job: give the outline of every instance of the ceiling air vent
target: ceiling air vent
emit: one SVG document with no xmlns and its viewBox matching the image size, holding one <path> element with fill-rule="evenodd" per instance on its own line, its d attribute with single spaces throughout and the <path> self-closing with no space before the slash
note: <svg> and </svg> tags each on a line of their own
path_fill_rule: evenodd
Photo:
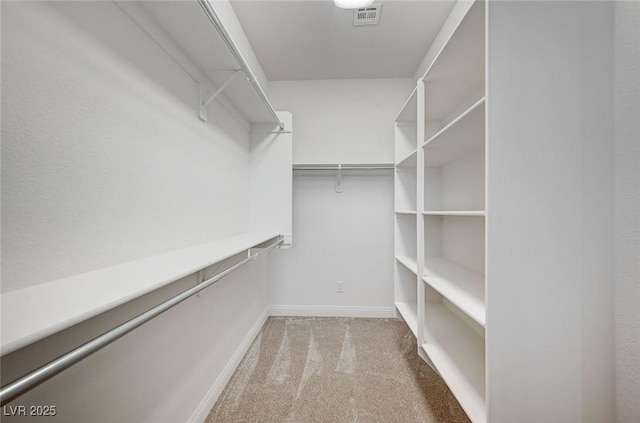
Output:
<svg viewBox="0 0 640 423">
<path fill-rule="evenodd" d="M 367 7 L 357 9 L 354 11 L 353 26 L 371 25 L 375 25 L 379 23 L 379 21 L 381 10 L 381 4 L 373 4 Z"/>
</svg>

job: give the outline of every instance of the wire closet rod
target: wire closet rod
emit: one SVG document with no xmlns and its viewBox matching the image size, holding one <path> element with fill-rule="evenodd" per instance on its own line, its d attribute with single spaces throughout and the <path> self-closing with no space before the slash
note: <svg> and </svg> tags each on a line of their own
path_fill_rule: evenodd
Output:
<svg viewBox="0 0 640 423">
<path fill-rule="evenodd" d="M 279 118 L 261 86 L 253 74 L 249 66 L 228 33 L 208 0 L 198 0 L 201 6 L 209 19 L 212 23 L 238 64 L 240 65 L 241 69 L 266 107 L 281 130 L 284 130 L 284 123 Z"/>
<path fill-rule="evenodd" d="M 390 170 L 395 168 L 392 164 L 370 164 L 359 165 L 355 164 L 335 165 L 331 164 L 311 165 L 299 165 L 293 164 L 293 170 L 331 170 L 335 171 L 340 170 L 378 170 L 383 169 Z"/>
<path fill-rule="evenodd" d="M 2 406 L 89 356 L 180 303 L 214 284 L 227 275 L 248 262 L 254 260 L 262 253 L 283 243 L 284 237 L 278 236 L 277 241 L 261 250 L 251 257 L 250 252 L 251 248 L 248 249 L 248 257 L 234 265 L 212 277 L 156 306 L 149 310 L 116 327 L 73 350 L 8 384 L 1 388 L 0 397 Z"/>
</svg>

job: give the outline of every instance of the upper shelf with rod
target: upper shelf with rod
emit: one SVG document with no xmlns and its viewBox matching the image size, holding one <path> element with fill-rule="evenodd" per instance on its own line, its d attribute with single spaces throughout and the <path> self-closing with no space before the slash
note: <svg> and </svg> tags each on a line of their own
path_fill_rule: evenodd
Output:
<svg viewBox="0 0 640 423">
<path fill-rule="evenodd" d="M 335 189 L 336 193 L 342 193 L 344 188 L 342 179 L 343 171 L 366 171 L 367 173 L 370 171 L 389 170 L 393 170 L 394 166 L 390 163 L 371 163 L 349 164 L 297 164 L 293 163 L 293 171 L 301 171 L 305 173 L 315 174 L 322 173 L 326 171 L 336 172 L 336 180 Z"/>
<path fill-rule="evenodd" d="M 277 233 L 262 232 L 243 234 L 154 256 L 127 262 L 85 273 L 14 291 L 3 293 L 0 297 L 2 309 L 2 332 L 0 349 L 3 355 L 18 349 L 162 287 L 214 264 L 221 262 L 237 254 L 257 248 L 262 244 L 280 237 Z"/>
<path fill-rule="evenodd" d="M 196 285 L 172 297 L 55 359 L 50 362 L 2 387 L 0 391 L 0 398 L 2 406 L 38 385 L 87 357 L 182 302 L 206 289 L 236 269 L 253 260 L 267 250 L 280 246 L 284 240 L 283 236 L 272 234 L 248 234 L 166 254 L 161 257 L 141 260 L 72 278 L 72 292 L 57 292 L 61 288 L 69 288 L 67 283 L 54 283 L 53 290 L 49 289 L 46 296 L 20 293 L 12 296 L 14 301 L 8 301 L 10 308 L 8 317 L 15 321 L 7 327 L 14 329 L 23 323 L 24 318 L 34 314 L 38 315 L 37 321 L 47 324 L 50 331 L 53 324 L 69 324 L 69 320 L 56 322 L 52 322 L 47 319 L 74 316 L 68 312 L 70 307 L 77 313 L 81 304 L 85 313 L 89 311 L 84 303 L 77 302 L 69 307 L 61 307 L 50 299 L 59 297 L 66 298 L 66 294 L 76 297 L 81 287 L 77 282 L 90 285 L 83 293 L 92 292 L 94 300 L 100 298 L 104 307 L 107 301 L 120 301 L 124 299 L 115 297 L 112 292 L 106 292 L 107 300 L 94 293 L 103 291 L 94 288 L 105 288 L 95 284 L 122 280 L 127 282 L 119 284 L 121 288 L 131 282 L 141 282 L 150 288 L 149 283 L 156 285 L 162 281 L 171 281 L 214 264 L 218 264 L 236 254 L 246 252 L 246 257 L 214 275 L 203 276 L 203 280 Z M 9 336 L 15 341 L 6 343 L 9 348 L 15 348 L 17 340 Z M 43 333 L 31 333 L 30 336 L 41 335 Z M 3 308 L 6 301 L 3 295 Z M 3 344 L 3 350 L 7 349 Z"/>
<path fill-rule="evenodd" d="M 153 1 L 128 2 L 123 0 L 116 3 L 133 20 L 196 81 L 200 84 L 200 106 L 197 113 L 201 120 L 207 121 L 207 109 L 211 102 L 218 100 L 225 108 L 229 109 L 227 102 L 249 123 L 267 123 L 274 122 L 280 130 L 284 130 L 284 124 L 278 117 L 261 84 L 209 0 L 176 1 L 175 2 Z M 224 97 L 225 101 L 219 98 Z"/>
</svg>

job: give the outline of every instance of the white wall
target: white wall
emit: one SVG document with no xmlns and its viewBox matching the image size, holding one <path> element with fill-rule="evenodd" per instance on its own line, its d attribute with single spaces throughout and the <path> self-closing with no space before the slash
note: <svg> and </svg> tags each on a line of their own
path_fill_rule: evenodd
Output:
<svg viewBox="0 0 640 423">
<path fill-rule="evenodd" d="M 613 137 L 613 64 L 614 4 L 610 2 L 490 2 L 488 36 L 488 172 L 487 281 L 488 405 L 490 422 L 609 422 L 614 420 L 613 278 L 613 186 L 614 182 Z"/>
<path fill-rule="evenodd" d="M 344 193 L 335 193 L 335 173 L 294 172 L 293 202 L 294 246 L 291 250 L 275 252 L 270 269 L 272 295 L 270 303 L 280 307 L 273 312 L 292 314 L 393 315 L 393 176 L 391 171 L 377 171 L 372 173 L 344 174 Z M 413 87 L 411 81 L 406 79 L 375 80 L 347 80 L 272 82 L 270 95 L 275 107 L 292 111 L 295 121 L 293 148 L 294 163 L 393 163 L 393 121 Z M 339 280 L 345 281 L 345 293 L 337 295 L 335 284 Z"/>
<path fill-rule="evenodd" d="M 189 76 L 111 2 L 2 2 L 2 288 L 4 292 L 115 264 L 240 233 L 248 229 L 249 134 L 218 105 L 211 106 L 207 125 L 197 119 L 198 86 Z M 199 406 L 206 416 L 207 398 L 221 388 L 235 361 L 262 321 L 267 303 L 266 259 L 261 258 L 199 296 L 189 300 L 20 398 L 15 404 L 57 405 L 58 416 L 48 420 L 66 422 L 186 422 Z M 3 359 L 3 379 L 13 369 L 31 359 L 30 352 L 42 356 L 99 332 L 95 328 L 130 315 L 132 305 L 127 305 Z M 193 276 L 179 283 L 193 285 Z"/>
<path fill-rule="evenodd" d="M 354 80 L 289 81 L 272 81 L 270 85 L 270 98 L 276 110 L 288 110 L 293 112 L 296 128 L 293 147 L 293 163 L 392 163 L 394 150 L 393 141 L 394 136 L 393 121 L 397 113 L 415 85 L 410 79 L 358 79 Z"/>
<path fill-rule="evenodd" d="M 346 175 L 343 180 L 344 193 L 335 193 L 335 175 L 312 175 L 296 172 L 293 187 L 293 222 L 294 244 L 290 250 L 274 251 L 270 259 L 270 304 L 275 307 L 272 313 L 288 315 L 334 315 L 393 316 L 393 179 L 391 171 L 384 171 L 369 175 Z M 336 293 L 336 284 L 339 280 L 345 282 L 345 293 Z"/>
<path fill-rule="evenodd" d="M 617 423 L 628 423 L 637 422 L 640 418 L 640 338 L 640 25 L 640 1 L 621 1 L 616 3 L 615 90 L 616 129 L 615 140 L 615 208 L 616 308 L 616 380 L 617 412 L 616 419 Z"/>
<path fill-rule="evenodd" d="M 245 191 L 249 166 L 248 134 L 216 104 L 211 111 L 212 122 L 204 124 L 197 119 L 197 85 L 112 4 L 88 2 L 24 4 L 3 1 L 2 50 L 2 194 L 3 292 L 243 232 L 248 218 L 245 197 L 236 193 Z"/>
</svg>

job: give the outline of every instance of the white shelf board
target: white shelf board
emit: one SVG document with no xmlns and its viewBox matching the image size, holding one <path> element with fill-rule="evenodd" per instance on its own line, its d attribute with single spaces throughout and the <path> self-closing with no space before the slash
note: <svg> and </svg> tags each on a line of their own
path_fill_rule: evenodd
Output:
<svg viewBox="0 0 640 423">
<path fill-rule="evenodd" d="M 396 117 L 395 122 L 417 122 L 417 87 L 413 89 L 413 90 L 403 105 L 400 111 Z"/>
<path fill-rule="evenodd" d="M 405 267 L 416 275 L 418 274 L 418 268 L 416 259 L 408 256 L 396 256 L 396 260 Z"/>
<path fill-rule="evenodd" d="M 447 125 L 426 141 L 423 145 L 425 166 L 441 166 L 445 164 L 453 162 L 463 157 L 479 151 L 483 150 L 485 145 L 485 99 L 483 97 L 459 115 Z"/>
<path fill-rule="evenodd" d="M 423 281 L 434 289 L 472 319 L 484 328 L 486 324 L 485 299 L 485 280 L 484 275 L 480 274 L 451 261 L 441 258 L 429 257 L 425 259 Z"/>
<path fill-rule="evenodd" d="M 426 325 L 424 350 L 440 374 L 471 420 L 475 423 L 481 423 L 486 421 L 485 381 L 485 356 L 483 339 L 459 319 L 442 304 L 427 303 L 425 321 Z"/>
<path fill-rule="evenodd" d="M 395 212 L 396 214 L 405 215 L 417 215 L 417 211 L 413 210 L 396 210 Z"/>
<path fill-rule="evenodd" d="M 451 210 L 441 211 L 430 210 L 428 211 L 424 211 L 422 214 L 426 216 L 457 216 L 480 217 L 484 217 L 486 213 L 484 210 L 472 210 L 450 211 Z"/>
<path fill-rule="evenodd" d="M 144 12 L 152 18 L 179 49 L 193 62 L 200 72 L 206 75 L 213 83 L 219 87 L 240 67 L 200 5 L 195 1 L 138 1 L 137 3 Z M 222 94 L 250 123 L 273 123 L 273 117 L 249 82 L 244 74 L 236 76 L 231 84 L 225 88 Z M 161 44 L 160 40 L 155 41 Z"/>
<path fill-rule="evenodd" d="M 485 36 L 484 28 L 485 24 L 484 2 L 477 1 L 471 7 L 455 31 L 441 50 L 434 61 L 424 74 L 423 79 L 425 83 L 425 115 L 427 120 L 445 122 L 462 106 L 473 96 L 484 91 L 485 71 L 484 58 L 485 48 L 484 44 Z"/>
<path fill-rule="evenodd" d="M 417 304 L 413 303 L 401 302 L 395 302 L 395 306 L 399 313 L 402 317 L 416 338 L 417 336 Z"/>
<path fill-rule="evenodd" d="M 417 149 L 415 149 L 405 157 L 398 161 L 395 165 L 396 168 L 412 167 L 416 167 L 417 165 Z"/>
<path fill-rule="evenodd" d="M 3 354 L 11 352 L 143 295 L 278 236 L 274 233 L 249 233 L 138 260 L 22 289 L 1 294 L 2 318 L 1 348 Z"/>
</svg>

